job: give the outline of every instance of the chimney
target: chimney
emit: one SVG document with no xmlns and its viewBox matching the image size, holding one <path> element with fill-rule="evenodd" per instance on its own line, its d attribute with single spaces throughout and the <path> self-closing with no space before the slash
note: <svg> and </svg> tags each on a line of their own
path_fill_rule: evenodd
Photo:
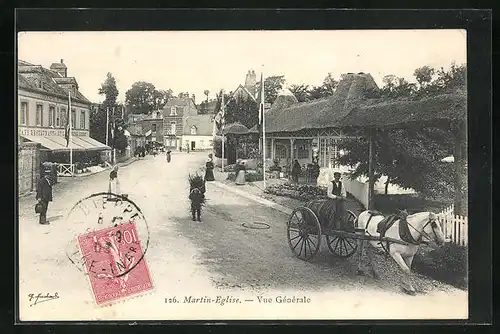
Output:
<svg viewBox="0 0 500 334">
<path fill-rule="evenodd" d="M 62 64 L 64 64 L 63 59 L 61 59 L 60 62 Z"/>
</svg>

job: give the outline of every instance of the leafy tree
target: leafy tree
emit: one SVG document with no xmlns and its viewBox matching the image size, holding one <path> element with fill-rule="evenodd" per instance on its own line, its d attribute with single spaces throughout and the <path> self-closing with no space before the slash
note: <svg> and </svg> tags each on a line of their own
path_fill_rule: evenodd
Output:
<svg viewBox="0 0 500 334">
<path fill-rule="evenodd" d="M 276 99 L 279 92 L 283 87 L 286 81 L 283 75 L 279 76 L 271 76 L 264 79 L 264 87 L 265 101 L 266 103 L 270 103 L 272 104 Z M 256 87 L 257 91 L 260 91 L 260 82 L 261 81 L 257 82 Z"/>
<path fill-rule="evenodd" d="M 90 113 L 90 125 L 89 136 L 103 143 L 106 143 L 106 127 L 107 109 L 112 110 L 117 107 L 117 97 L 119 93 L 117 88 L 115 79 L 111 73 L 107 73 L 106 79 L 101 85 L 98 91 L 99 95 L 104 95 L 104 100 L 99 107 L 92 109 Z M 110 142 L 111 137 L 109 137 L 107 142 Z"/>
<path fill-rule="evenodd" d="M 374 171 L 377 179 L 382 175 L 388 175 L 388 182 L 399 185 L 404 188 L 412 188 L 425 195 L 433 196 L 462 191 L 454 179 L 457 173 L 453 171 L 453 166 L 439 162 L 441 158 L 456 152 L 455 137 L 461 133 L 452 126 L 451 128 L 423 127 L 416 130 L 409 128 L 393 130 L 378 130 L 374 137 L 374 145 L 376 153 Z M 457 66 L 453 64 L 449 71 L 440 70 L 436 72 L 436 78 L 428 81 L 434 72 L 431 68 L 417 69 L 415 75 L 419 84 L 412 84 L 401 78 L 391 75 L 384 77 L 384 85 L 376 97 L 392 99 L 404 97 L 409 98 L 418 98 L 438 94 L 452 90 L 465 87 L 466 71 L 465 65 Z M 366 138 L 360 141 L 344 140 L 338 147 L 347 153 L 338 159 L 340 163 L 355 166 L 354 176 L 368 175 L 368 143 Z M 456 170 L 460 169 L 455 166 Z"/>
<path fill-rule="evenodd" d="M 308 93 L 310 101 L 311 100 L 318 99 L 333 95 L 338 85 L 338 81 L 334 79 L 330 72 L 328 74 L 323 81 L 322 85 L 318 86 L 314 86 L 310 89 Z"/>
<path fill-rule="evenodd" d="M 297 98 L 298 102 L 305 102 L 309 101 L 309 86 L 304 84 L 300 84 L 302 85 L 290 85 L 289 89 L 294 95 Z"/>
<path fill-rule="evenodd" d="M 154 110 L 157 110 L 162 108 L 172 96 L 173 94 L 172 90 L 157 90 L 153 84 L 141 81 L 134 83 L 130 89 L 126 93 L 126 103 L 132 107 L 134 113 L 143 114 L 147 114 Z"/>
<path fill-rule="evenodd" d="M 249 128 L 253 127 L 254 125 L 258 123 L 258 104 L 254 100 L 237 97 L 238 98 L 232 98 L 227 102 L 225 112 L 225 116 L 226 124 L 234 123 L 235 122 L 239 122 Z"/>
<path fill-rule="evenodd" d="M 417 68 L 414 72 L 414 74 L 413 74 L 417 81 L 420 87 L 420 88 L 424 88 L 429 84 L 430 84 L 433 79 L 433 76 L 435 72 L 434 68 L 432 68 L 428 66 L 422 66 L 424 67 Z"/>
<path fill-rule="evenodd" d="M 112 107 L 116 106 L 116 101 L 119 94 L 118 90 L 116 86 L 116 81 L 112 74 L 108 72 L 105 80 L 101 85 L 101 86 L 98 91 L 99 94 L 105 96 L 105 98 L 102 104 L 105 107 Z"/>
</svg>

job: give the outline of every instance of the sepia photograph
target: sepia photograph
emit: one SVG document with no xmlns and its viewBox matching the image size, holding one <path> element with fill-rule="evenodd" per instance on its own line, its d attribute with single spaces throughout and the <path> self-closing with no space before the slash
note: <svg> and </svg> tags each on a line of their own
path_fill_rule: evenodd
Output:
<svg viewBox="0 0 500 334">
<path fill-rule="evenodd" d="M 467 31 L 458 29 L 374 30 L 82 31 L 19 32 L 17 38 L 18 226 L 18 304 L 20 321 L 253 320 L 371 320 L 468 319 L 468 276 Z"/>
</svg>

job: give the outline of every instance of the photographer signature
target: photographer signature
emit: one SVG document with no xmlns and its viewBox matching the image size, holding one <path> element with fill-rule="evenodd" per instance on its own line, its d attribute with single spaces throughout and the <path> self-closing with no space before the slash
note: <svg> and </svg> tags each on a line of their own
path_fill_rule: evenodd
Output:
<svg viewBox="0 0 500 334">
<path fill-rule="evenodd" d="M 57 292 L 53 295 L 48 294 L 50 293 L 46 293 L 44 296 L 42 293 L 38 293 L 37 295 L 30 293 L 32 294 L 28 294 L 29 299 L 30 300 L 28 301 L 33 303 L 29 305 L 32 306 L 45 302 L 56 299 L 60 298 Z"/>
</svg>

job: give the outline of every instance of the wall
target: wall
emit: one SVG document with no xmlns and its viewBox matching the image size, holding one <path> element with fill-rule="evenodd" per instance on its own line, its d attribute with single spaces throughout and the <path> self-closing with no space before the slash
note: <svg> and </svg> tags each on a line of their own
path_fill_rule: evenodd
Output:
<svg viewBox="0 0 500 334">
<path fill-rule="evenodd" d="M 59 98 L 27 91 L 19 90 L 18 93 L 18 125 L 36 126 L 36 112 L 37 104 L 41 104 L 43 106 L 42 125 L 37 127 L 54 128 L 64 128 L 65 124 L 65 118 L 67 114 L 68 101 L 61 98 Z M 71 108 L 76 110 L 75 129 L 76 130 L 80 129 L 89 130 L 90 116 L 90 108 L 89 106 L 72 100 L 72 104 Z M 49 107 L 54 105 L 56 113 L 59 113 L 59 127 L 56 123 L 49 127 Z M 28 106 L 27 113 L 28 115 L 26 124 L 21 124 L 21 102 L 26 102 Z M 80 116 L 83 111 L 85 114 L 85 123 L 83 129 L 80 123 Z M 60 109 L 64 108 L 65 112 Z"/>
<path fill-rule="evenodd" d="M 350 173 L 343 171 L 342 174 L 341 180 L 345 186 L 346 192 L 350 193 L 354 197 L 359 201 L 367 208 L 368 206 L 368 193 L 369 187 L 367 182 L 364 182 L 357 179 L 352 181 L 350 178 Z M 327 168 L 320 168 L 320 174 L 317 181 L 318 185 L 324 186 L 328 186 L 333 177 L 333 169 Z"/>
<path fill-rule="evenodd" d="M 213 137 L 211 136 L 188 135 L 183 135 L 182 139 L 183 149 L 187 148 L 188 143 L 191 151 L 191 142 L 194 141 L 195 143 L 195 150 L 209 150 L 213 149 Z"/>
<path fill-rule="evenodd" d="M 36 186 L 38 181 L 39 176 L 40 160 L 39 149 L 36 143 L 20 143 L 18 147 L 18 177 L 19 195 L 25 194 L 36 190 Z"/>
<path fill-rule="evenodd" d="M 143 120 L 142 121 L 142 133 L 144 134 L 153 128 L 153 124 L 156 124 L 156 132 L 153 132 L 152 137 L 156 137 L 156 142 L 163 143 L 164 141 L 163 135 L 164 131 L 164 127 L 163 120 L 161 119 L 145 119 Z M 169 125 L 170 127 L 170 123 L 169 121 Z"/>
</svg>

